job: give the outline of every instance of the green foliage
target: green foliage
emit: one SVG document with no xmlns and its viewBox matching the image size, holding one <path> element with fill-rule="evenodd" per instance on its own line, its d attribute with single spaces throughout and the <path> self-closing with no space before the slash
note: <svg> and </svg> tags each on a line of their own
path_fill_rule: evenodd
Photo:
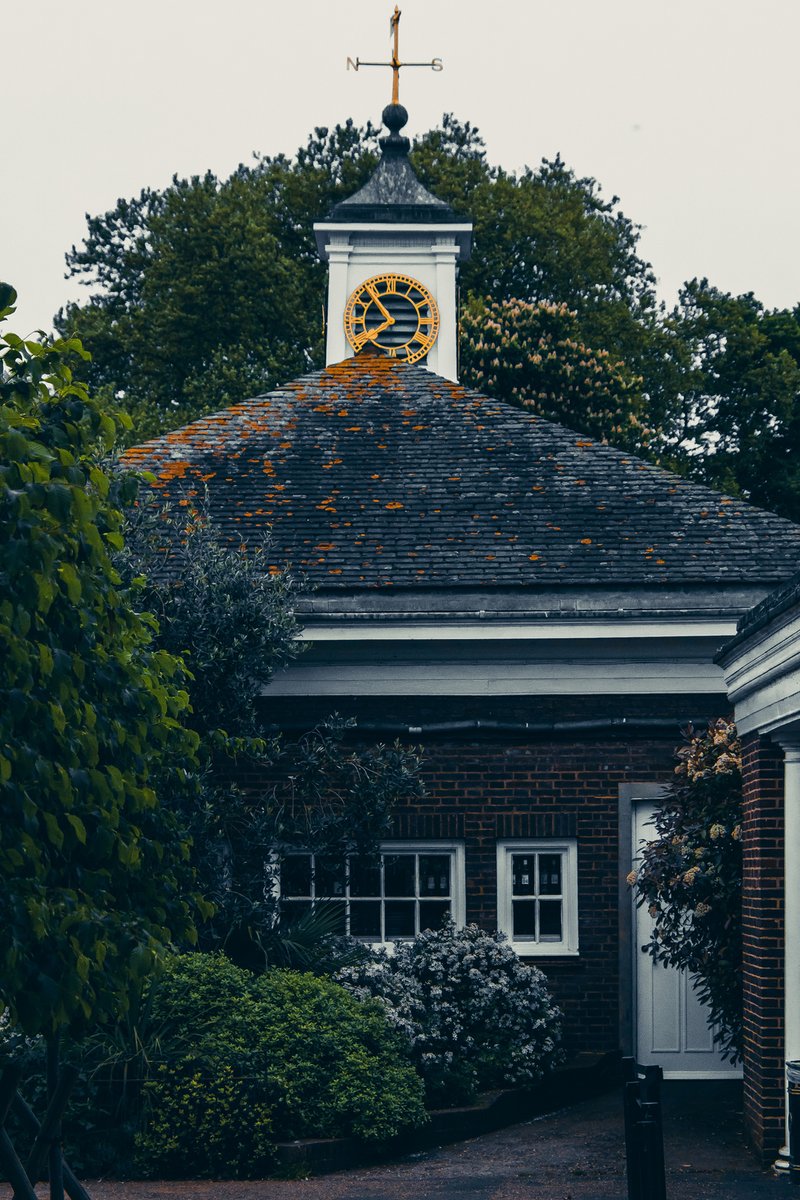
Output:
<svg viewBox="0 0 800 1200">
<path fill-rule="evenodd" d="M 657 839 L 645 846 L 640 867 L 628 877 L 635 889 L 638 904 L 646 904 L 655 922 L 653 937 L 645 948 L 658 961 L 688 971 L 695 981 L 700 1000 L 708 1005 L 719 1048 L 727 1058 L 739 1059 L 742 1047 L 741 883 L 742 879 L 741 823 L 742 817 L 741 748 L 733 722 L 718 718 L 703 735 L 690 732 L 685 746 L 679 750 L 674 780 L 656 817 Z"/>
<path fill-rule="evenodd" d="M 800 521 L 800 309 L 767 311 L 751 294 L 732 296 L 710 286 L 707 281 L 694 280 L 685 286 L 671 322 L 679 333 L 682 350 L 676 384 L 680 402 L 676 403 L 673 437 L 691 472 L 715 488 L 743 496 L 758 505 Z"/>
<path fill-rule="evenodd" d="M 516 300 L 495 301 L 472 299 L 462 312 L 461 371 L 463 382 L 479 390 L 526 408 L 538 415 L 625 448 L 641 449 L 647 438 L 640 379 L 634 378 L 621 361 L 614 361 L 607 352 L 590 350 L 582 341 L 576 313 L 563 304 L 533 303 Z"/>
<path fill-rule="evenodd" d="M 482 306 L 498 305 L 510 322 L 509 339 L 519 341 L 523 375 L 531 365 L 523 351 L 538 340 L 537 315 L 568 310 L 562 335 L 550 331 L 547 395 L 566 384 L 563 406 L 548 401 L 552 414 L 587 434 L 622 445 L 795 519 L 800 517 L 798 382 L 800 367 L 800 309 L 768 312 L 750 295 L 733 297 L 696 280 L 686 285 L 676 309 L 668 315 L 656 299 L 653 272 L 639 254 L 639 229 L 591 178 L 579 178 L 560 158 L 510 173 L 489 163 L 478 129 L 446 114 L 440 126 L 417 137 L 410 157 L 423 184 L 475 222 L 475 253 L 460 271 L 465 307 L 464 369 L 473 371 L 475 323 Z M 364 182 L 376 161 L 376 129 L 347 124 L 315 131 L 294 157 L 258 158 L 223 181 L 209 175 L 174 182 L 161 192 L 149 190 L 90 220 L 86 242 L 67 256 L 69 270 L 93 289 L 89 301 L 58 314 L 59 331 L 81 337 L 94 356 L 82 369 L 98 393 L 122 403 L 134 421 L 128 441 L 139 441 L 260 392 L 323 362 L 321 319 L 327 271 L 316 255 L 312 224 Z M 516 372 L 480 370 L 474 381 L 513 403 L 520 383 Z M 509 316 L 514 304 L 530 306 L 531 320 Z M 644 402 L 649 436 L 640 436 Z"/>
<path fill-rule="evenodd" d="M 143 495 L 142 502 L 126 514 L 125 546 L 116 563 L 128 579 L 142 578 L 142 600 L 158 620 L 158 645 L 171 653 L 183 657 L 192 674 L 187 684 L 191 708 L 189 721 L 206 744 L 222 733 L 244 741 L 258 737 L 257 705 L 262 690 L 274 674 L 300 654 L 303 645 L 296 640 L 300 630 L 294 610 L 300 590 L 287 572 L 269 573 L 267 546 L 247 550 L 224 541 L 205 512 L 183 506 L 174 510 L 158 508 Z"/>
<path fill-rule="evenodd" d="M 188 844 L 179 820 L 159 802 L 164 788 L 183 793 L 194 778 L 197 739 L 183 724 L 188 702 L 182 662 L 153 644 L 153 619 L 138 613 L 110 558 L 122 544 L 122 515 L 115 497 L 129 503 L 135 491 L 133 480 L 113 486 L 101 458 L 116 436 L 117 424 L 74 375 L 87 358 L 78 340 L 25 341 L 8 332 L 0 341 L 0 542 L 2 546 L 2 599 L 0 603 L 0 830 L 0 999 L 13 1024 L 32 1034 L 71 1029 L 124 1012 L 131 992 L 171 940 L 194 938 Z M 0 301 L 9 312 L 14 292 L 4 284 Z"/>
<path fill-rule="evenodd" d="M 294 160 L 262 157 L 222 181 L 211 174 L 173 181 L 164 191 L 145 190 L 101 216 L 90 218 L 86 243 L 66 256 L 70 272 L 97 289 L 87 304 L 69 306 L 57 319 L 59 330 L 81 336 L 94 355 L 88 370 L 91 385 L 117 397 L 133 419 L 132 440 L 139 440 L 267 389 L 320 362 L 325 269 L 317 256 L 311 227 L 333 202 L 360 187 L 374 163 L 374 129 L 357 130 L 350 121 L 331 132 L 317 129 Z"/>
<path fill-rule="evenodd" d="M 141 507 L 131 514 L 121 566 L 128 578 L 144 576 L 143 603 L 159 617 L 158 643 L 172 654 L 180 653 L 192 670 L 187 685 L 191 705 L 186 719 L 199 736 L 202 771 L 200 799 L 181 809 L 192 834 L 192 861 L 205 894 L 214 902 L 215 912 L 200 932 L 204 948 L 223 947 L 236 961 L 254 968 L 285 963 L 323 970 L 341 954 L 325 914 L 316 913 L 287 934 L 277 929 L 277 854 L 292 845 L 342 858 L 350 851 L 369 852 L 388 831 L 395 803 L 421 795 L 417 754 L 398 745 L 358 749 L 346 744 L 346 726 L 334 720 L 293 743 L 263 736 L 258 717 L 259 692 L 277 670 L 295 657 L 299 649 L 294 608 L 298 590 L 288 574 L 266 572 L 267 556 L 225 543 L 209 520 L 188 508 L 172 513 Z"/>
<path fill-rule="evenodd" d="M 91 382 L 121 399 L 134 420 L 133 441 L 253 395 L 322 362 L 321 313 L 325 298 L 326 267 L 317 257 L 312 227 L 336 202 L 362 185 L 375 163 L 376 130 L 347 123 L 331 131 L 317 129 L 294 158 L 261 158 L 222 181 L 211 175 L 173 182 L 164 192 L 147 191 L 90 220 L 85 244 L 68 255 L 69 270 L 94 289 L 90 301 L 59 314 L 59 330 L 79 334 L 92 351 Z M 640 360 L 653 350 L 650 335 L 655 305 L 651 272 L 637 254 L 638 228 L 603 198 L 594 180 L 577 178 L 559 159 L 514 175 L 489 165 L 477 130 L 446 115 L 441 126 L 417 138 L 411 158 L 424 183 L 476 221 L 476 249 L 461 278 L 466 291 L 478 296 L 569 306 L 577 312 L 579 340 L 609 348 L 614 362 L 622 356 L 639 374 Z"/>
<path fill-rule="evenodd" d="M 423 1123 L 422 1087 L 411 1065 L 403 1038 L 389 1027 L 380 1005 L 361 1005 L 333 982 L 275 969 L 256 979 L 221 956 L 193 954 L 174 959 L 153 989 L 153 1010 L 170 1022 L 171 1034 L 161 1042 L 165 1060 L 147 1084 L 148 1114 L 145 1129 L 138 1141 L 140 1164 L 147 1174 L 260 1175 L 270 1166 L 273 1141 L 303 1137 L 357 1136 L 367 1141 L 384 1140 L 403 1128 Z"/>
</svg>

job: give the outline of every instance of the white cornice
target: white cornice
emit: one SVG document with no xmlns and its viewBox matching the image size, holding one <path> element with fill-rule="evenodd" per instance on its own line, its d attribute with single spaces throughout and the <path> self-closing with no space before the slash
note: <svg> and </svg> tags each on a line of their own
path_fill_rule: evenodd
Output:
<svg viewBox="0 0 800 1200">
<path fill-rule="evenodd" d="M 754 732 L 774 734 L 800 720 L 800 614 L 794 611 L 775 624 L 765 626 L 721 656 L 729 697 L 734 704 L 737 725 L 742 735 Z"/>
<path fill-rule="evenodd" d="M 633 621 L 629 619 L 611 620 L 584 620 L 551 618 L 545 621 L 529 622 L 506 622 L 488 621 L 394 622 L 390 620 L 364 623 L 356 621 L 331 623 L 310 621 L 300 636 L 300 640 L 312 642 L 421 641 L 435 642 L 464 641 L 570 640 L 587 639 L 594 641 L 607 639 L 633 641 L 637 640 L 710 638 L 721 642 L 732 637 L 736 628 L 735 621 L 712 618 L 708 620 Z"/>
</svg>

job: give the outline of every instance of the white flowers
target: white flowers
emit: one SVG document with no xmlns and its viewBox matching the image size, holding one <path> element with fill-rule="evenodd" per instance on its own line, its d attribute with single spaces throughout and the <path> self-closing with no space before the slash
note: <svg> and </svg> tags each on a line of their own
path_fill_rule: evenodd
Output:
<svg viewBox="0 0 800 1200">
<path fill-rule="evenodd" d="M 449 921 L 441 930 L 423 933 L 411 942 L 399 944 L 393 957 L 378 955 L 372 961 L 340 971 L 336 979 L 361 1000 L 376 996 L 384 1005 L 390 1020 L 410 1038 L 414 1056 L 432 1096 L 467 1096 L 482 1088 L 535 1082 L 559 1060 L 560 1014 L 548 994 L 546 980 L 539 970 L 522 964 L 501 935 L 489 935 L 473 924 L 460 931 Z"/>
</svg>

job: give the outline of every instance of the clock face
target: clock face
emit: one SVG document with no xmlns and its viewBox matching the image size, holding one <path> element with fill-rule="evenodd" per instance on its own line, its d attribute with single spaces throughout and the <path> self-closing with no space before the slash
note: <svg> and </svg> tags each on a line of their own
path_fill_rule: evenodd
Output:
<svg viewBox="0 0 800 1200">
<path fill-rule="evenodd" d="M 344 317 L 345 330 L 348 341 L 356 353 L 369 346 L 385 355 L 413 363 L 418 361 L 426 355 L 435 342 L 439 327 L 439 313 L 434 298 L 421 283 L 409 276 L 389 273 L 371 277 L 354 290 L 346 306 Z"/>
</svg>

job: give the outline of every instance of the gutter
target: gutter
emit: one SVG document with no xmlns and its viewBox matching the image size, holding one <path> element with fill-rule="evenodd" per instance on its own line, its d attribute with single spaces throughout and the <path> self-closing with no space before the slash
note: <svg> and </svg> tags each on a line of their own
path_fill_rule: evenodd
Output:
<svg viewBox="0 0 800 1200">
<path fill-rule="evenodd" d="M 552 734 L 593 731 L 679 731 L 683 727 L 704 728 L 707 723 L 707 718 L 657 718 L 616 717 L 578 720 L 525 722 L 478 719 L 410 725 L 406 723 L 387 721 L 360 721 L 354 718 L 347 726 L 349 732 L 392 733 L 397 735 L 432 736 L 445 734 L 477 732 L 547 733 Z M 309 730 L 308 721 L 288 721 L 284 723 L 266 726 L 267 732 L 278 732 L 282 730 Z"/>
</svg>

